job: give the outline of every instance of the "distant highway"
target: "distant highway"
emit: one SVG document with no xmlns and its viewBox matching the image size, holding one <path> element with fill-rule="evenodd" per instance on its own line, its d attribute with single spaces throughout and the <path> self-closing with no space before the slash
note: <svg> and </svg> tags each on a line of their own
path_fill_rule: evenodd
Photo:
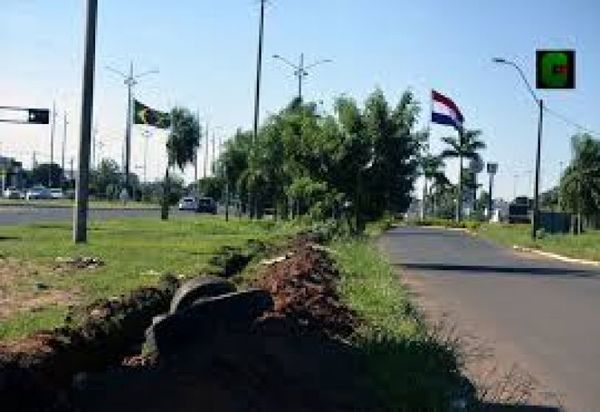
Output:
<svg viewBox="0 0 600 412">
<path fill-rule="evenodd" d="M 72 220 L 73 212 L 72 208 L 56 208 L 42 207 L 20 206 L 0 206 L 0 226 L 24 224 L 44 222 L 68 221 Z M 139 209 L 104 209 L 100 210 L 90 210 L 90 220 L 103 220 L 119 218 L 136 217 L 148 217 L 155 216 L 158 218 L 160 214 L 160 210 Z M 175 215 L 186 214 L 193 214 L 191 213 L 180 212 L 172 209 L 171 213 Z"/>
</svg>

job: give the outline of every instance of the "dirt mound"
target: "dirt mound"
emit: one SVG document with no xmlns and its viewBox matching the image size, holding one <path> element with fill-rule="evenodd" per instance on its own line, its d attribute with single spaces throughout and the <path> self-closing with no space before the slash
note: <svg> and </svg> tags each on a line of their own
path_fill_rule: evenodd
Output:
<svg viewBox="0 0 600 412">
<path fill-rule="evenodd" d="M 295 242 L 284 259 L 262 269 L 261 278 L 252 285 L 270 292 L 275 304 L 273 309 L 256 320 L 251 326 L 225 325 L 191 344 L 187 342 L 175 356 L 159 357 L 156 364 L 143 357 L 128 359 L 124 364 L 128 366 L 106 374 L 87 376 L 81 388 L 73 392 L 75 408 L 87 411 L 124 411 L 137 410 L 160 411 L 166 410 L 175 411 L 209 410 L 214 411 L 251 411 L 378 410 L 372 396 L 373 392 L 361 377 L 365 376 L 363 359 L 356 349 L 339 338 L 351 335 L 355 322 L 353 313 L 341 303 L 334 284 L 340 275 L 326 253 L 314 245 L 308 238 Z"/>
<path fill-rule="evenodd" d="M 340 275 L 332 261 L 323 250 L 307 239 L 299 240 L 286 259 L 271 265 L 254 285 L 270 292 L 275 302 L 275 307 L 273 311 L 265 315 L 265 318 L 274 317 L 286 317 L 295 321 L 300 328 L 302 333 L 324 333 L 330 336 L 349 336 L 353 331 L 356 323 L 353 313 L 341 303 L 335 284 Z"/>
</svg>

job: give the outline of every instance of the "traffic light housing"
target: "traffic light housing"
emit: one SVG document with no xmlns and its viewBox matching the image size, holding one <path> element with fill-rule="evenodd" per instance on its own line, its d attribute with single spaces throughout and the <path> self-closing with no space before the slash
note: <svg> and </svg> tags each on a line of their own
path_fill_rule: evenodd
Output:
<svg viewBox="0 0 600 412">
<path fill-rule="evenodd" d="M 538 50 L 536 54 L 537 80 L 537 89 L 575 89 L 575 50 Z"/>
<path fill-rule="evenodd" d="M 28 123 L 35 124 L 49 124 L 50 116 L 49 110 L 47 109 L 28 109 Z"/>
</svg>

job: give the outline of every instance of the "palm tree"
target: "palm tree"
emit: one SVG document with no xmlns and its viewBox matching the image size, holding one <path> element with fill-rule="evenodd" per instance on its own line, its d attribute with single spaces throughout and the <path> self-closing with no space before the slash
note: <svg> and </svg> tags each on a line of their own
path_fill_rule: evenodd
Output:
<svg viewBox="0 0 600 412">
<path fill-rule="evenodd" d="M 429 185 L 429 182 L 433 182 L 432 188 L 435 186 L 443 186 L 449 183 L 449 182 L 444 172 L 445 165 L 444 160 L 441 156 L 436 156 L 428 153 L 420 158 L 420 165 L 421 173 L 424 178 L 422 216 L 424 219 L 427 208 L 426 203 L 427 195 L 431 196 Z"/>
<path fill-rule="evenodd" d="M 168 220 L 169 214 L 169 196 L 170 192 L 169 171 L 175 165 L 182 171 L 188 163 L 192 162 L 195 158 L 196 151 L 199 145 L 201 132 L 198 118 L 191 113 L 187 108 L 176 107 L 171 110 L 171 127 L 166 146 L 168 160 L 165 175 L 163 194 L 163 200 L 161 210 L 161 220 Z"/>
<path fill-rule="evenodd" d="M 462 197 L 463 175 L 463 159 L 468 159 L 479 160 L 480 158 L 478 151 L 485 149 L 486 145 L 483 141 L 479 139 L 482 133 L 480 130 L 462 130 L 459 134 L 459 138 L 453 137 L 445 137 L 441 140 L 450 147 L 444 150 L 441 154 L 441 158 L 459 158 L 459 164 L 458 193 L 456 219 L 459 222 L 462 218 Z"/>
</svg>

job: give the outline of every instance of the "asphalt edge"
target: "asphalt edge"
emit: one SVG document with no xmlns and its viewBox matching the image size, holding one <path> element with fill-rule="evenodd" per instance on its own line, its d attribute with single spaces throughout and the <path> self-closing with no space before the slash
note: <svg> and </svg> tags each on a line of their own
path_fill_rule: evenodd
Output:
<svg viewBox="0 0 600 412">
<path fill-rule="evenodd" d="M 600 262 L 596 261 L 581 259 L 573 258 L 555 253 L 547 252 L 531 248 L 525 247 L 518 245 L 513 245 L 513 249 L 517 251 L 522 252 L 539 255 L 540 256 L 557 260 L 565 262 L 591 266 L 600 267 Z"/>
</svg>

